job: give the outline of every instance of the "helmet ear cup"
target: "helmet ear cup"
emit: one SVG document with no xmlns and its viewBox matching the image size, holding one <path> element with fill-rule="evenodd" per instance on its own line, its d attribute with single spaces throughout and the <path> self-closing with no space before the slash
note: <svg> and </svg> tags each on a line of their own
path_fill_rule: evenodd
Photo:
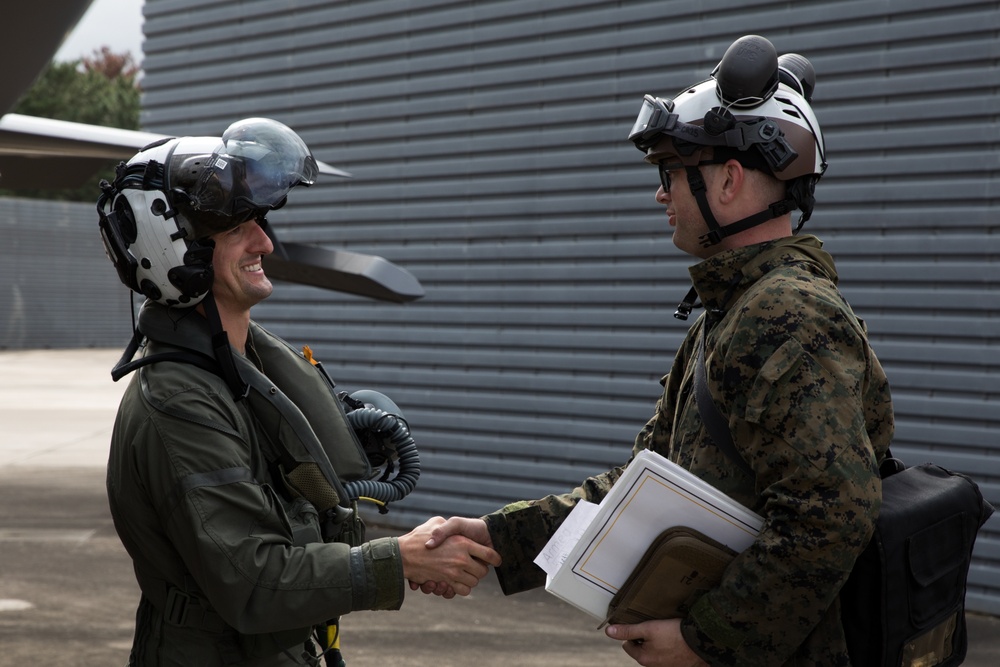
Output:
<svg viewBox="0 0 1000 667">
<path fill-rule="evenodd" d="M 123 238 L 128 245 L 135 243 L 137 236 L 137 227 L 134 214 L 131 207 L 126 198 L 122 197 L 117 197 L 113 205 L 113 211 L 117 214 L 119 227 Z"/>
<path fill-rule="evenodd" d="M 779 83 L 778 56 L 772 43 L 765 38 L 757 35 L 747 35 L 736 40 L 728 49 L 712 74 L 716 81 L 718 96 L 727 107 L 754 107 L 769 99 L 774 93 Z"/>
<path fill-rule="evenodd" d="M 184 301 L 201 297 L 211 288 L 214 278 L 212 259 L 214 248 L 214 242 L 209 240 L 191 242 L 184 256 L 184 264 L 172 267 L 167 274 L 169 282 L 181 292 L 180 301 Z"/>
<path fill-rule="evenodd" d="M 134 291 L 140 291 L 137 279 L 138 263 L 128 248 L 136 241 L 137 233 L 135 220 L 131 207 L 125 197 L 119 195 L 113 202 L 111 212 L 105 214 L 103 208 L 104 198 L 98 204 L 99 220 L 99 227 L 107 256 L 112 261 L 121 282 Z"/>
</svg>

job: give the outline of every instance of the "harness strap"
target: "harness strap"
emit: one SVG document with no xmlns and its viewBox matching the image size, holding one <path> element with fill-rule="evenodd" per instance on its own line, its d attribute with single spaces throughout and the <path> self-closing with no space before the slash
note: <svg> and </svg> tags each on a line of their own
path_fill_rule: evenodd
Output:
<svg viewBox="0 0 1000 667">
<path fill-rule="evenodd" d="M 136 575 L 143 593 L 162 614 L 165 622 L 174 626 L 200 629 L 221 634 L 230 627 L 225 622 L 200 595 L 180 588 L 161 578 L 149 575 L 136 567 Z M 187 585 L 189 577 L 185 577 L 185 588 L 195 587 L 193 583 Z"/>
<path fill-rule="evenodd" d="M 705 348 L 708 328 L 707 319 L 702 322 L 702 333 L 697 348 L 694 373 L 694 383 L 696 399 L 699 414 L 711 438 L 718 448 L 732 460 L 743 471 L 749 476 L 754 477 L 754 473 L 752 469 L 735 447 L 727 422 L 715 403 L 710 393 L 707 383 L 707 374 L 705 356 Z"/>
</svg>

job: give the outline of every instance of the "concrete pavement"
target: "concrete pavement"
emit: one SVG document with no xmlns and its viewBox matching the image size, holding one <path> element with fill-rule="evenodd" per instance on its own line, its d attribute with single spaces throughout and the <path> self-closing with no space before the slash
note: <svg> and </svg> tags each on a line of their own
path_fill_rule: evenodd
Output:
<svg viewBox="0 0 1000 667">
<path fill-rule="evenodd" d="M 0 667 L 43 665 L 50 667 L 122 666 L 128 657 L 138 592 L 128 559 L 115 534 L 107 508 L 103 485 L 109 438 L 117 405 L 125 385 L 111 382 L 110 369 L 119 356 L 118 350 L 0 351 L 0 459 Z M 420 594 L 409 594 L 401 612 L 359 612 L 344 619 L 343 648 L 350 667 L 369 665 L 465 667 L 578 667 L 582 665 L 635 665 L 615 643 L 596 630 L 592 619 L 541 590 L 504 598 L 491 575 L 469 597 L 446 601 Z M 990 667 L 1000 664 L 1000 618 L 968 614 L 970 643 L 967 666 Z"/>
</svg>

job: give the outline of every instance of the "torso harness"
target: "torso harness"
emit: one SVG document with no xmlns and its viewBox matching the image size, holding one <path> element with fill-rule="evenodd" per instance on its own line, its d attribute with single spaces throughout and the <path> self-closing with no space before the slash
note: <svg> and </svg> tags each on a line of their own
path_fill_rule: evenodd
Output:
<svg viewBox="0 0 1000 667">
<path fill-rule="evenodd" d="M 370 390 L 337 394 L 334 383 L 307 347 L 301 355 L 282 340 L 251 321 L 249 350 L 256 360 L 234 354 L 220 325 L 212 337 L 212 353 L 156 340 L 156 333 L 140 333 L 138 328 L 112 373 L 115 382 L 140 367 L 163 361 L 192 364 L 222 377 L 233 392 L 234 400 L 245 401 L 274 451 L 264 453 L 276 464 L 289 491 L 310 501 L 323 518 L 324 540 L 337 539 L 359 500 L 374 502 L 384 514 L 387 504 L 404 498 L 414 489 L 421 470 L 417 448 L 398 407 L 384 395 Z M 209 323 L 214 319 L 214 300 L 208 297 L 205 302 Z M 144 357 L 132 360 L 144 339 L 147 348 Z M 267 370 L 267 376 L 258 369 L 254 361 Z"/>
</svg>

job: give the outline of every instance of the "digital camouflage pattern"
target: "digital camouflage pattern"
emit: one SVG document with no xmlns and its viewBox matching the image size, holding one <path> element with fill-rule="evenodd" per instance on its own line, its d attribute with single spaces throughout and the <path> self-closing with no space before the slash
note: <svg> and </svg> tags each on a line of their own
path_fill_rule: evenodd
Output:
<svg viewBox="0 0 1000 667">
<path fill-rule="evenodd" d="M 706 311 L 693 326 L 679 349 L 654 415 L 636 438 L 633 454 L 646 447 L 657 451 L 762 515 L 766 521 L 759 537 L 728 569 L 720 586 L 701 597 L 681 626 L 686 640 L 708 663 L 722 665 L 772 665 L 849 666 L 837 595 L 871 535 L 882 496 L 876 462 L 885 456 L 893 431 L 893 414 L 887 379 L 867 340 L 866 330 L 837 289 L 833 260 L 815 237 L 804 235 L 723 252 L 691 268 L 691 274 Z M 544 584 L 544 574 L 531 561 L 579 498 L 599 501 L 621 473 L 622 467 L 592 478 L 569 494 L 510 505 L 485 518 L 504 563 L 497 573 L 507 594 Z M 709 389 L 728 423 L 737 449 L 754 471 L 753 479 L 741 471 L 709 438 L 697 409 L 692 383 L 696 347 L 703 326 L 709 326 L 706 354 Z"/>
</svg>

